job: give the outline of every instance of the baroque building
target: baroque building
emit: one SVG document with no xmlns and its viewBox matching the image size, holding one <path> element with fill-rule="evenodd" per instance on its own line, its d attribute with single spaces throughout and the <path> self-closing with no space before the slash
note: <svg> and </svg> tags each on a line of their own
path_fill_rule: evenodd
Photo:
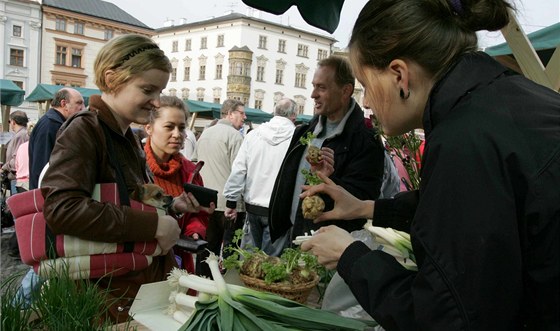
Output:
<svg viewBox="0 0 560 331">
<path fill-rule="evenodd" d="M 327 58 L 334 50 L 335 39 L 331 37 L 309 32 L 237 13 L 233 13 L 203 21 L 167 26 L 156 30 L 153 38 L 171 60 L 173 67 L 171 78 L 164 93 L 177 96 L 183 99 L 220 103 L 229 98 L 235 98 L 245 103 L 247 107 L 256 108 L 271 113 L 276 101 L 283 97 L 288 97 L 297 101 L 299 114 L 313 115 L 313 100 L 310 96 L 312 89 L 311 83 L 318 59 Z"/>
</svg>

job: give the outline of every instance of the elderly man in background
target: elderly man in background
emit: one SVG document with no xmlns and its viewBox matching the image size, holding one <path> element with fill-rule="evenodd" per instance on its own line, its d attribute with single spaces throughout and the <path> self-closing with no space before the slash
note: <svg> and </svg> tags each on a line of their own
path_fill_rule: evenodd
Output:
<svg viewBox="0 0 560 331">
<path fill-rule="evenodd" d="M 242 242 L 242 247 L 253 246 L 261 249 L 270 256 L 280 256 L 286 243 L 281 240 L 271 243 L 268 222 L 268 209 L 271 195 L 275 180 L 289 145 L 295 128 L 294 123 L 297 116 L 297 105 L 292 99 L 284 98 L 276 104 L 273 118 L 247 134 L 233 164 L 232 171 L 225 185 L 224 194 L 227 201 L 226 206 L 225 217 L 236 218 L 237 214 L 237 200 L 244 199 L 246 208 L 245 231 Z"/>
<path fill-rule="evenodd" d="M 50 155 L 55 143 L 57 133 L 62 125 L 69 117 L 78 112 L 85 109 L 84 100 L 80 92 L 72 88 L 62 88 L 55 94 L 51 103 L 51 107 L 39 120 L 35 126 L 29 144 L 29 185 L 30 189 L 38 188 L 38 182 L 39 176 L 43 168 L 49 161 Z"/>
<path fill-rule="evenodd" d="M 243 103 L 237 100 L 229 99 L 224 102 L 221 109 L 221 118 L 216 124 L 205 129 L 197 141 L 196 147 L 192 160 L 204 161 L 204 166 L 200 172 L 207 187 L 218 191 L 218 202 L 215 211 L 210 217 L 207 230 L 208 249 L 219 256 L 221 252 L 222 243 L 225 248 L 230 242 L 236 227 L 234 219 L 226 219 L 224 213 L 226 206 L 226 200 L 223 194 L 225 184 L 231 172 L 233 163 L 243 140 L 240 130 L 243 126 L 246 118 Z M 202 275 L 211 276 L 207 264 L 201 263 L 200 267 Z M 244 215 L 244 207 L 241 205 L 242 210 Z M 200 256 L 198 261 L 204 257 Z"/>
</svg>

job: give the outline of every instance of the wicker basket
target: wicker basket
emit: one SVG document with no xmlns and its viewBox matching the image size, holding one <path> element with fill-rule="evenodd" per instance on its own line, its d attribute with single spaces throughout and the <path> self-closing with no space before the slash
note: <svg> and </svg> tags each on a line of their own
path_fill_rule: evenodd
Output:
<svg viewBox="0 0 560 331">
<path fill-rule="evenodd" d="M 315 273 L 313 280 L 307 283 L 295 285 L 289 285 L 276 283 L 268 284 L 263 280 L 251 277 L 239 273 L 240 278 L 247 287 L 260 291 L 269 292 L 300 303 L 305 304 L 313 288 L 318 284 L 320 279 L 319 276 Z"/>
</svg>

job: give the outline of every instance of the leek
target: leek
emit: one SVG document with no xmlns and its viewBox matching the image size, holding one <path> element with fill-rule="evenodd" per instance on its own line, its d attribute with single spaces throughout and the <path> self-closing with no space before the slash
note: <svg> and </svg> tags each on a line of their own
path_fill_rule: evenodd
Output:
<svg viewBox="0 0 560 331">
<path fill-rule="evenodd" d="M 374 237 L 375 242 L 378 244 L 377 249 L 382 251 L 395 257 L 397 261 L 407 269 L 415 271 L 418 270 L 411 242 L 410 235 L 406 232 L 395 230 L 391 228 L 386 228 L 374 226 L 373 227 L 372 220 L 368 220 L 364 226 L 364 229 L 371 233 Z"/>
<path fill-rule="evenodd" d="M 312 308 L 280 296 L 226 283 L 220 272 L 217 257 L 212 253 L 207 260 L 214 280 L 207 279 L 194 275 L 173 271 L 168 278 L 170 285 L 176 287 L 180 291 L 191 289 L 198 291 L 197 297 L 187 295 L 183 293 L 176 293 L 170 296 L 171 305 L 176 305 L 175 309 L 168 309 L 174 314 L 181 305 L 194 306 L 194 311 L 179 330 L 183 331 L 214 330 L 280 330 L 363 330 L 376 324 L 370 321 L 362 321 L 339 316 L 333 313 Z"/>
</svg>

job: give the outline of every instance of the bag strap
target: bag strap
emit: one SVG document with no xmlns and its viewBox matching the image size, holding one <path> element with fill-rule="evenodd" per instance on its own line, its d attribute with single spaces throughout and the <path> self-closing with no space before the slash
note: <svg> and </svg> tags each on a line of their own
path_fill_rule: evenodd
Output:
<svg viewBox="0 0 560 331">
<path fill-rule="evenodd" d="M 105 135 L 108 155 L 110 165 L 114 168 L 116 175 L 116 181 L 120 199 L 121 205 L 125 205 L 130 206 L 130 201 L 122 169 L 117 159 L 114 147 L 113 140 L 111 136 L 112 134 L 107 125 L 101 121 L 98 121 L 103 129 Z"/>
</svg>

